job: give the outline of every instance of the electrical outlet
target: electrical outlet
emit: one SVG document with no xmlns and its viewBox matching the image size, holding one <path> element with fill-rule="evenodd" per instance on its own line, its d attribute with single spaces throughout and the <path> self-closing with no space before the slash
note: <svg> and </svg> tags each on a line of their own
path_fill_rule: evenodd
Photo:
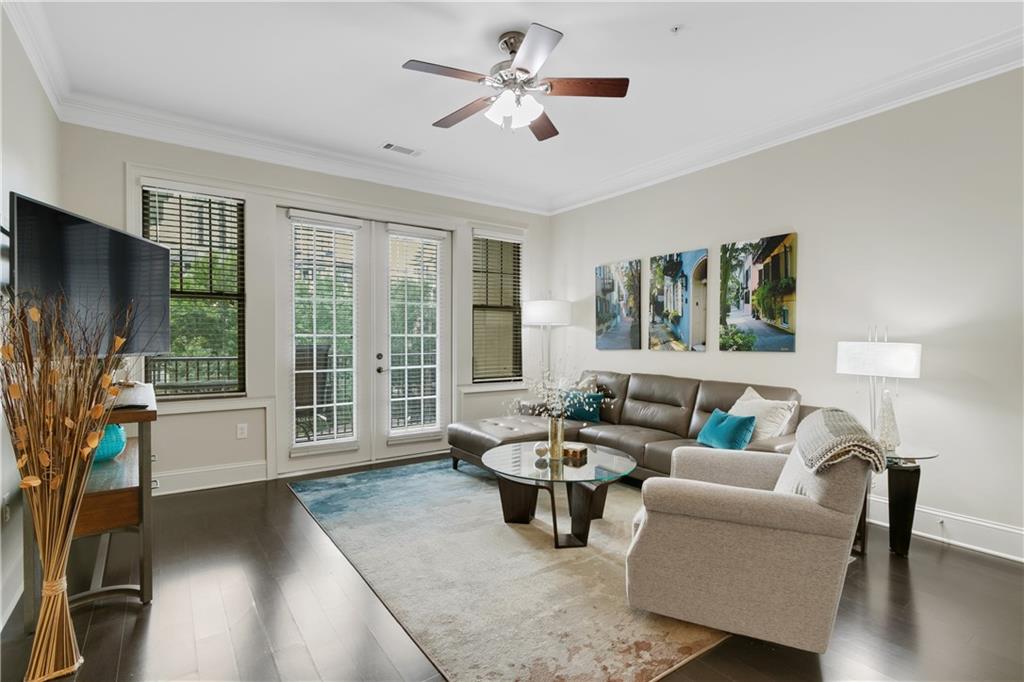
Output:
<svg viewBox="0 0 1024 682">
<path fill-rule="evenodd" d="M 236 439 L 246 439 L 248 436 L 248 423 L 240 423 L 236 425 Z"/>
</svg>

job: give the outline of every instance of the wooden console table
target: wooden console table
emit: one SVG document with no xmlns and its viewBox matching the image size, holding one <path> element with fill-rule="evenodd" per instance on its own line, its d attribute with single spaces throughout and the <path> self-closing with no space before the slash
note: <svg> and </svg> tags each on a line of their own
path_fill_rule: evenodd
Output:
<svg viewBox="0 0 1024 682">
<path fill-rule="evenodd" d="M 140 409 L 115 409 L 110 413 L 109 424 L 138 424 L 138 437 L 129 439 L 123 452 L 112 460 L 93 464 L 74 531 L 74 538 L 101 535 L 89 590 L 69 596 L 71 608 L 110 596 L 133 596 L 146 605 L 152 600 L 151 471 L 152 464 L 151 441 L 151 425 L 157 418 L 156 404 Z M 103 586 L 111 532 L 136 531 L 139 541 L 139 583 Z M 26 511 L 24 535 L 24 619 L 26 632 L 34 631 L 39 609 L 41 577 L 31 514 Z"/>
</svg>

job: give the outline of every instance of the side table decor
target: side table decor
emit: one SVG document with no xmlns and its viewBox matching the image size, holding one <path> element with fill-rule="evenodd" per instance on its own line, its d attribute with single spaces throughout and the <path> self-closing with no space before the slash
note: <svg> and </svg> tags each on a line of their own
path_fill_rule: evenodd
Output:
<svg viewBox="0 0 1024 682">
<path fill-rule="evenodd" d="M 527 382 L 528 387 L 537 399 L 531 402 L 531 413 L 549 418 L 548 431 L 547 456 L 552 460 L 559 460 L 563 457 L 565 444 L 564 439 L 564 420 L 569 419 L 587 420 L 591 416 L 596 421 L 599 409 L 604 400 L 601 394 L 583 390 L 569 379 L 555 379 L 546 372 L 540 380 Z"/>
<path fill-rule="evenodd" d="M 99 462 L 108 461 L 118 456 L 125 448 L 127 441 L 127 436 L 124 427 L 120 424 L 108 424 L 103 433 L 104 434 L 94 453 L 94 461 Z"/>
<path fill-rule="evenodd" d="M 66 571 L 73 532 L 91 466 L 110 414 L 110 399 L 118 394 L 112 375 L 120 365 L 120 350 L 126 341 L 112 317 L 80 317 L 58 297 L 32 304 L 23 298 L 5 303 L 0 328 L 0 374 L 3 380 L 2 401 L 27 507 L 33 521 L 42 570 L 41 605 L 25 680 L 31 682 L 54 679 L 75 672 L 83 662 L 77 643 L 69 608 Z"/>
<path fill-rule="evenodd" d="M 922 349 L 920 344 L 888 342 L 887 335 L 879 339 L 878 331 L 874 329 L 866 342 L 838 342 L 837 349 L 836 373 L 868 377 L 868 388 L 870 431 L 872 436 L 879 440 L 885 452 L 892 452 L 900 443 L 893 403 L 894 399 L 892 389 L 898 390 L 898 380 L 920 378 Z M 895 380 L 891 388 L 889 383 L 890 379 Z"/>
</svg>

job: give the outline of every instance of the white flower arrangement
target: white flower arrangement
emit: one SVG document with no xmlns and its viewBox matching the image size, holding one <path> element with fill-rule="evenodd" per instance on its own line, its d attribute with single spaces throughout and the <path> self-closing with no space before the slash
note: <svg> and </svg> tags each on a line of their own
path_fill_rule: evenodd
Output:
<svg viewBox="0 0 1024 682">
<path fill-rule="evenodd" d="M 546 372 L 538 379 L 526 379 L 525 383 L 529 391 L 533 394 L 534 398 L 530 403 L 531 413 L 540 416 L 556 418 L 566 418 L 577 408 L 591 408 L 591 403 L 588 399 L 587 393 L 596 392 L 582 386 L 576 381 L 563 377 L 555 377 Z M 602 398 L 600 404 L 604 404 L 608 398 Z"/>
</svg>

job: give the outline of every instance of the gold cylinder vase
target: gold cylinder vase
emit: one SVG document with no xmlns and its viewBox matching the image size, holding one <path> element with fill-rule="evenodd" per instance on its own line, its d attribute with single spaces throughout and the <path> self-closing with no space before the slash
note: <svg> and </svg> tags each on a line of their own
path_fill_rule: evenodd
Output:
<svg viewBox="0 0 1024 682">
<path fill-rule="evenodd" d="M 549 458 L 552 460 L 559 460 L 563 457 L 564 437 L 564 419 L 561 417 L 549 417 Z"/>
</svg>

